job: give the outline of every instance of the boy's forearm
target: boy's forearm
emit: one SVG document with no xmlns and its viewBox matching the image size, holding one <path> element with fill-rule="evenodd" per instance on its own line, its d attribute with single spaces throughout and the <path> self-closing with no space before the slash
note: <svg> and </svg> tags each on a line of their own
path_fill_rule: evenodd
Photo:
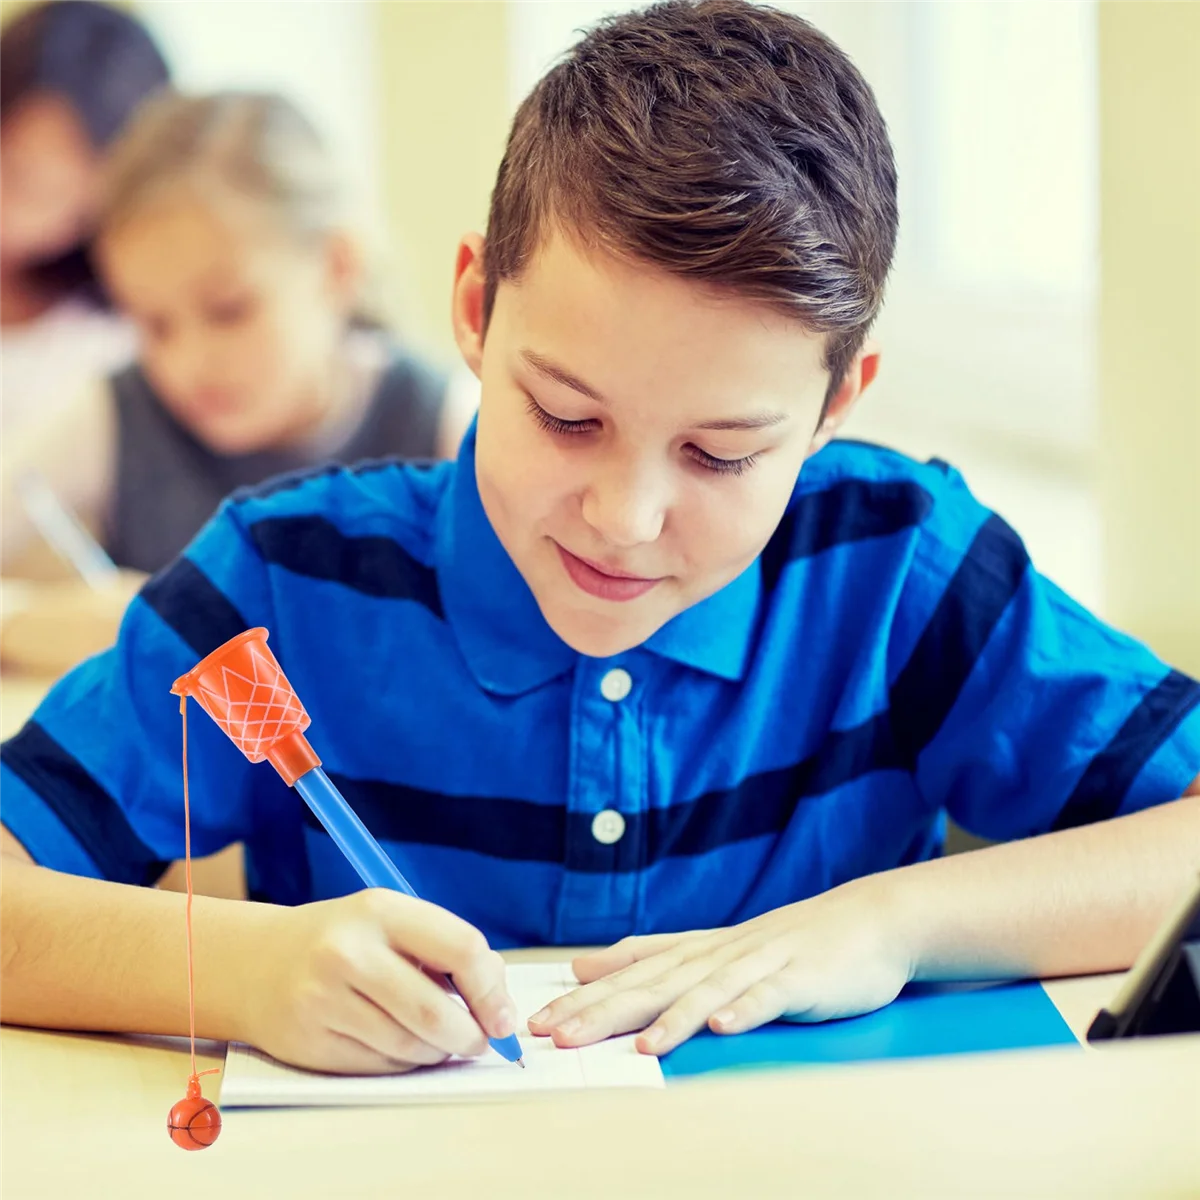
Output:
<svg viewBox="0 0 1200 1200">
<path fill-rule="evenodd" d="M 5 856 L 0 871 L 0 932 L 3 973 L 0 1014 L 4 1022 L 51 1028 L 174 1034 L 188 1033 L 185 897 L 178 894 L 69 876 Z M 246 1037 L 245 999 L 258 993 L 253 976 L 260 948 L 280 910 L 269 906 L 197 896 L 193 902 L 197 1035 L 222 1039 Z"/>
<path fill-rule="evenodd" d="M 914 979 L 1043 977 L 1127 969 L 1159 923 L 1200 871 L 1200 795 L 1190 795 L 1178 801 L 1126 817 L 915 865 L 875 877 L 880 903 L 889 907 L 912 954 Z"/>
</svg>

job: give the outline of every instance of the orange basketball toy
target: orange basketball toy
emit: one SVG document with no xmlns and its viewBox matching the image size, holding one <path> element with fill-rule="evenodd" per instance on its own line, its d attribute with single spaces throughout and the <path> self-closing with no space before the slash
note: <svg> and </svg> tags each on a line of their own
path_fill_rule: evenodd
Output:
<svg viewBox="0 0 1200 1200">
<path fill-rule="evenodd" d="M 202 1096 L 198 1077 L 194 1076 L 189 1081 L 187 1096 L 176 1103 L 171 1109 L 168 1120 L 168 1133 L 175 1144 L 187 1150 L 198 1150 L 206 1148 L 215 1142 L 221 1130 L 221 1118 L 219 1110 L 212 1102 Z"/>
<path fill-rule="evenodd" d="M 218 1108 L 201 1094 L 200 1077 L 216 1071 L 196 1072 L 192 918 L 193 899 L 190 846 L 190 807 L 188 783 L 186 699 L 192 696 L 253 764 L 268 760 L 290 786 L 321 762 L 303 735 L 311 721 L 266 643 L 269 632 L 261 627 L 251 629 L 229 640 L 172 685 L 171 693 L 179 696 L 183 728 L 183 783 L 185 818 L 185 850 L 187 950 L 191 1067 L 186 1096 L 173 1106 L 168 1116 L 168 1132 L 174 1143 L 187 1150 L 201 1150 L 213 1144 L 221 1132 L 221 1117 Z"/>
<path fill-rule="evenodd" d="M 322 769 L 321 761 L 303 734 L 311 720 L 267 644 L 268 630 L 256 627 L 234 637 L 173 683 L 172 692 L 179 696 L 183 725 L 183 751 L 189 1007 L 192 1044 L 192 1070 L 187 1096 L 172 1109 L 168 1127 L 174 1141 L 186 1149 L 200 1149 L 214 1142 L 220 1130 L 220 1117 L 215 1107 L 201 1096 L 195 1065 L 195 1034 L 191 920 L 190 811 L 188 794 L 186 698 L 192 696 L 253 764 L 268 760 L 289 787 L 294 787 L 367 886 L 389 888 L 415 898 L 416 893 Z M 516 1034 L 488 1039 L 494 1050 L 509 1062 L 524 1066 L 522 1048 Z"/>
</svg>

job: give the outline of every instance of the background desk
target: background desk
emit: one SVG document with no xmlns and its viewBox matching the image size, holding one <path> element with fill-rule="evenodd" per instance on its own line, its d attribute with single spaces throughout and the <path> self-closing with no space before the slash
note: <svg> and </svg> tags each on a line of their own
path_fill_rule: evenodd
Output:
<svg viewBox="0 0 1200 1200">
<path fill-rule="evenodd" d="M 6 739 L 17 732 L 38 705 L 53 681 L 33 676 L 5 673 L 0 679 L 0 740 Z"/>
</svg>

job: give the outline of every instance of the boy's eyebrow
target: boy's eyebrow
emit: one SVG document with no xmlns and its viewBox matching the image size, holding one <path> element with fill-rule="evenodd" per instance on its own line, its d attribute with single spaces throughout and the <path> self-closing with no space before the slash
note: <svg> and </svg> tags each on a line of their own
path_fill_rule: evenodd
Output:
<svg viewBox="0 0 1200 1200">
<path fill-rule="evenodd" d="M 531 368 L 544 377 L 578 392 L 601 404 L 607 405 L 608 401 L 600 392 L 559 365 L 530 349 L 522 349 L 519 355 Z M 775 411 L 764 411 L 733 418 L 727 418 L 698 423 L 693 428 L 714 431 L 753 431 L 781 424 L 789 419 L 786 413 Z"/>
<path fill-rule="evenodd" d="M 607 399 L 598 391 L 559 365 L 530 349 L 520 350 L 520 356 L 531 368 L 544 377 L 578 392 L 601 404 L 608 404 Z"/>
<path fill-rule="evenodd" d="M 715 431 L 753 431 L 777 425 L 788 420 L 787 414 L 776 411 L 765 411 L 734 418 L 720 419 L 699 423 L 693 428 Z"/>
</svg>

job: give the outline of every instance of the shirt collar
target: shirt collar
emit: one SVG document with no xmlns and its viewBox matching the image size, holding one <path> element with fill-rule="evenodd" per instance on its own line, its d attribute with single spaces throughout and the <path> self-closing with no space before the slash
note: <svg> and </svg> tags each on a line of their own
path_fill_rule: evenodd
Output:
<svg viewBox="0 0 1200 1200">
<path fill-rule="evenodd" d="M 483 689 L 502 695 L 519 695 L 570 671 L 580 656 L 548 626 L 530 589 L 496 536 L 480 500 L 475 473 L 475 423 L 464 438 L 448 486 L 439 506 L 436 545 L 437 574 L 443 607 L 471 673 Z M 644 649 L 689 667 L 733 681 L 742 678 L 750 655 L 761 593 L 761 571 L 757 560 L 722 590 L 673 618 L 644 643 Z"/>
</svg>

